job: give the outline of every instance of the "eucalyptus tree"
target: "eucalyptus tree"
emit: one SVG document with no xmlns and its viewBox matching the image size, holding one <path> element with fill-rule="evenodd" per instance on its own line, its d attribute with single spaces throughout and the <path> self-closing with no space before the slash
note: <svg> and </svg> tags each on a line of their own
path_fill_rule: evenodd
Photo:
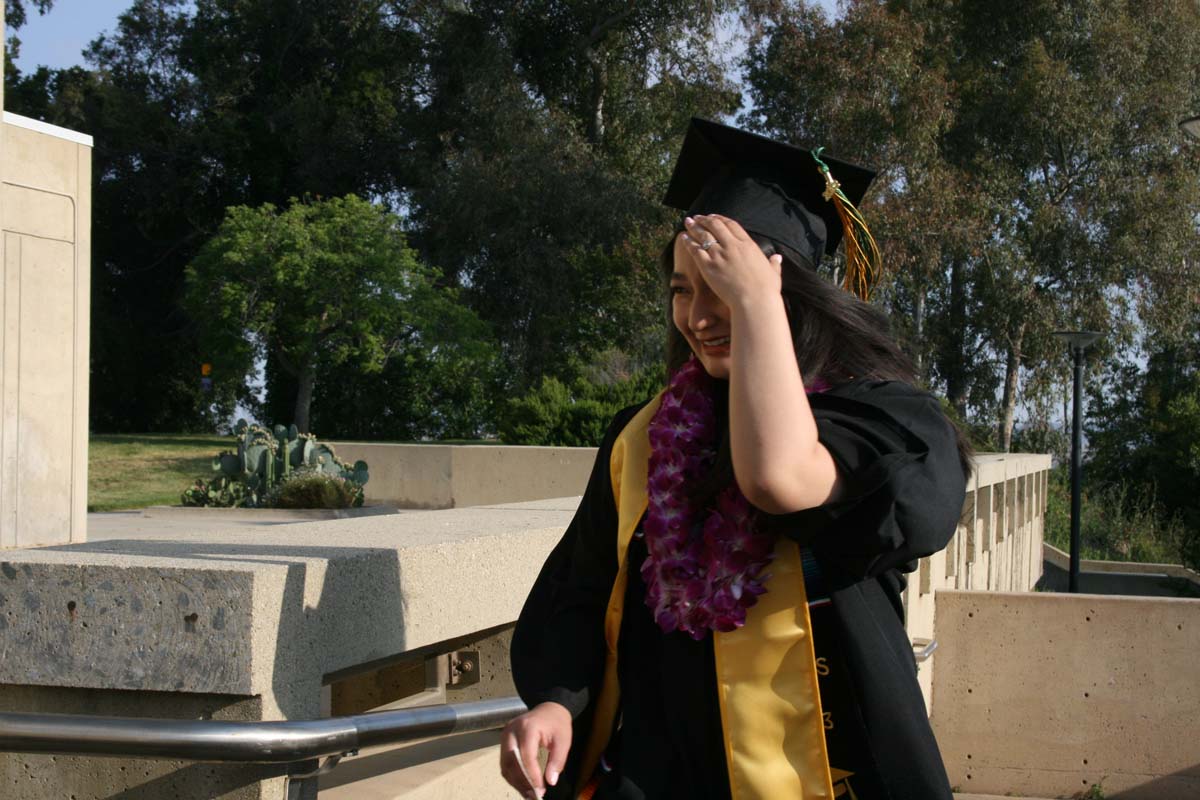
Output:
<svg viewBox="0 0 1200 800">
<path fill-rule="evenodd" d="M 662 339 L 664 315 L 655 262 L 670 233 L 670 221 L 659 205 L 673 154 L 692 114 L 715 116 L 734 111 L 739 100 L 716 43 L 725 4 L 701 2 L 579 2 L 547 2 L 432 4 L 417 18 L 425 45 L 424 105 L 414 127 L 422 173 L 410 186 L 416 246 L 464 288 L 464 297 L 495 329 L 518 390 L 533 384 L 543 375 L 569 376 L 572 365 L 612 346 L 650 358 Z"/>
<path fill-rule="evenodd" d="M 1178 277 L 1195 235 L 1195 162 L 1180 156 L 1176 120 L 1200 98 L 1200 12 L 1186 0 L 1157 0 L 1134 7 L 1117 0 L 1024 0 L 999 5 L 971 0 L 850 0 L 839 20 L 830 21 L 804 3 L 778 3 L 748 57 L 748 76 L 755 105 L 748 116 L 766 128 L 881 167 L 882 180 L 867 213 L 877 216 L 887 252 L 897 254 L 888 301 L 908 319 L 916 356 L 928 353 L 927 376 L 944 387 L 955 405 L 993 416 L 997 447 L 1008 449 L 1023 377 L 1034 390 L 1052 386 L 1051 373 L 1061 369 L 1061 352 L 1049 335 L 1055 328 L 1083 326 L 1108 330 L 1107 353 L 1134 346 L 1136 318 L 1156 313 L 1149 305 Z"/>
</svg>

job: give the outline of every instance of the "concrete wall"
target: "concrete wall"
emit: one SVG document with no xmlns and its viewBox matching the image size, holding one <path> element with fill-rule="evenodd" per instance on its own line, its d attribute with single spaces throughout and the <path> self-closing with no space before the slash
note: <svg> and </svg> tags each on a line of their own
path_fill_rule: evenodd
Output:
<svg viewBox="0 0 1200 800">
<path fill-rule="evenodd" d="M 933 723 L 952 783 L 969 792 L 1056 797 L 1074 796 L 1100 784 L 1104 797 L 1131 800 L 1178 800 L 1200 797 L 1200 675 L 1195 664 L 1200 648 L 1200 600 L 1138 598 L 1037 593 L 988 593 L 945 591 L 938 594 L 937 636 L 941 645 L 933 672 Z"/>
<path fill-rule="evenodd" d="M 0 431 L 0 549 L 84 541 L 86 519 L 90 292 L 91 138 L 5 112 L 0 130 Z"/>
<path fill-rule="evenodd" d="M 405 508 L 438 509 L 517 502 L 579 495 L 584 490 L 596 455 L 596 448 L 558 447 L 521 447 L 497 445 L 420 445 L 338 442 L 333 445 L 339 457 L 352 462 L 361 459 L 368 463 L 371 477 L 366 489 L 367 502 Z"/>
</svg>

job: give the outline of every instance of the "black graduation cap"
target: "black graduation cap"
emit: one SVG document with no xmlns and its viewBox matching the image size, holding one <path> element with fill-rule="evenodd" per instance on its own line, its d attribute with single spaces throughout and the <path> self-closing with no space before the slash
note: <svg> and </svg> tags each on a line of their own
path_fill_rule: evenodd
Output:
<svg viewBox="0 0 1200 800">
<path fill-rule="evenodd" d="M 848 220 L 862 222 L 855 208 L 875 176 L 873 171 L 821 155 L 819 163 L 811 151 L 694 116 L 685 138 L 663 203 L 691 215 L 717 213 L 737 220 L 747 231 L 768 238 L 798 263 L 816 269 L 823 251 L 832 255 L 843 238 L 845 226 L 837 201 L 825 198 L 829 185 L 820 164 L 825 163 L 850 207 Z M 862 235 L 852 230 L 855 246 Z"/>
</svg>

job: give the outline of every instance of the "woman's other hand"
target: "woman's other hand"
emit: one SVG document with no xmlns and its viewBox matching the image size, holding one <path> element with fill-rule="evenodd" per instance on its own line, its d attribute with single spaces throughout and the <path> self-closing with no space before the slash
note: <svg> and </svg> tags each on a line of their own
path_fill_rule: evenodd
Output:
<svg viewBox="0 0 1200 800">
<path fill-rule="evenodd" d="M 702 277 L 715 294 L 735 312 L 752 307 L 764 299 L 779 298 L 782 286 L 782 258 L 778 256 L 766 257 L 760 247 L 735 220 L 720 215 L 712 214 L 685 218 L 686 236 Z"/>
<path fill-rule="evenodd" d="M 572 719 L 569 711 L 559 703 L 545 702 L 509 722 L 502 732 L 500 762 L 502 777 L 525 797 L 542 798 L 548 786 L 555 785 L 565 764 L 572 740 Z M 540 747 L 547 748 L 548 757 L 544 776 L 537 758 Z"/>
</svg>

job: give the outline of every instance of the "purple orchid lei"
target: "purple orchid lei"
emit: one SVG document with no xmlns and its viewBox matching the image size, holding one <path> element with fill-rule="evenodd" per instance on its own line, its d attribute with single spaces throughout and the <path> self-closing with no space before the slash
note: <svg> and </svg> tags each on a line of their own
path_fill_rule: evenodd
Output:
<svg viewBox="0 0 1200 800">
<path fill-rule="evenodd" d="M 745 624 L 747 609 L 765 592 L 763 571 L 773 559 L 774 539 L 763 530 L 759 514 L 734 483 L 719 492 L 711 509 L 697 508 L 688 495 L 688 487 L 703 477 L 715 461 L 717 437 L 711 378 L 694 356 L 674 373 L 648 429 L 651 451 L 648 468 L 649 504 L 643 527 L 648 556 L 640 569 L 646 585 L 645 601 L 663 632 L 682 631 L 700 641 L 710 630 L 731 631 Z"/>
</svg>

